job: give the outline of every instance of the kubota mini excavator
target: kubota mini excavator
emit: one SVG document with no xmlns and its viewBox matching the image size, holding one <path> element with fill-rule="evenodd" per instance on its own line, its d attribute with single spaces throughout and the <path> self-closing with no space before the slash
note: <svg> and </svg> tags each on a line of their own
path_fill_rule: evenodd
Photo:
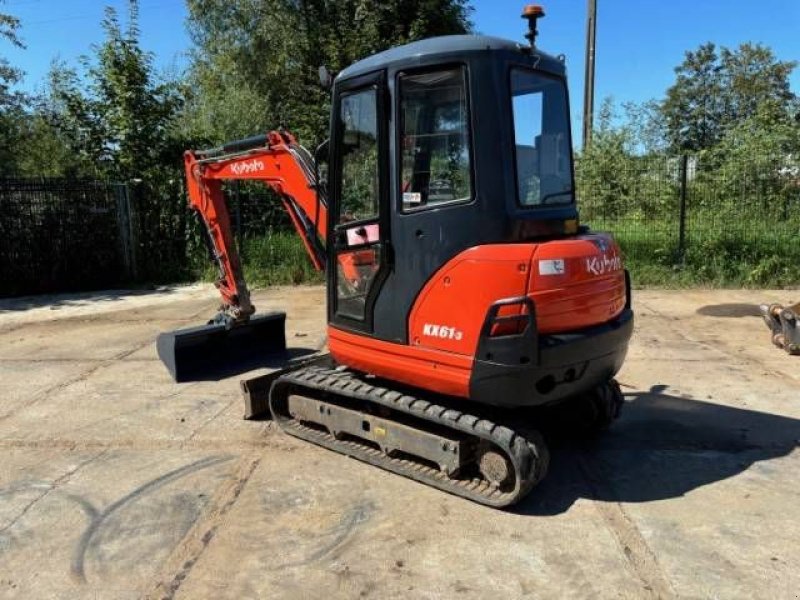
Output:
<svg viewBox="0 0 800 600">
<path fill-rule="evenodd" d="M 483 36 L 449 36 L 414 42 L 361 60 L 338 74 L 332 84 L 331 139 L 312 156 L 289 133 L 280 131 L 185 155 L 190 204 L 204 220 L 220 275 L 217 285 L 224 301 L 222 312 L 208 326 L 161 334 L 158 352 L 176 380 L 190 376 L 186 367 L 206 358 L 240 351 L 285 348 L 283 312 L 256 317 L 240 267 L 221 188 L 222 180 L 260 180 L 278 193 L 315 266 L 327 270 L 328 355 L 244 383 L 249 417 L 268 411 L 284 432 L 492 507 L 516 503 L 545 475 L 549 456 L 535 421 L 538 408 L 558 405 L 591 414 L 596 429 L 606 428 L 619 413 L 623 398 L 614 377 L 624 360 L 633 325 L 630 284 L 618 247 L 610 236 L 579 225 L 574 186 L 569 110 L 564 61 L 540 51 L 534 44 L 541 7 L 527 6 L 529 45 Z M 329 185 L 322 184 L 317 167 L 327 152 Z"/>
</svg>

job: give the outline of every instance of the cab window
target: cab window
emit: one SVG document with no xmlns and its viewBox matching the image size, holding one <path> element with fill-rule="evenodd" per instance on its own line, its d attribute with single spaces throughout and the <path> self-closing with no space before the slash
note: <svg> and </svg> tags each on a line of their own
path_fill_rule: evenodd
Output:
<svg viewBox="0 0 800 600">
<path fill-rule="evenodd" d="M 399 78 L 401 133 L 400 145 L 402 162 L 401 179 L 402 209 L 407 211 L 467 200 L 472 198 L 468 109 L 466 95 L 466 75 L 463 66 L 444 70 L 414 74 L 402 74 Z"/>
<path fill-rule="evenodd" d="M 369 88 L 358 92 L 346 95 L 341 98 L 339 115 L 341 170 L 341 201 L 337 224 L 376 218 L 378 214 L 379 184 L 378 169 L 377 112 L 377 89 Z"/>
<path fill-rule="evenodd" d="M 553 204 L 568 204 L 574 201 L 574 193 L 572 187 L 572 162 L 566 89 L 562 80 L 525 69 L 513 69 L 511 73 L 511 91 L 514 128 L 518 201 L 521 206 L 529 207 Z"/>
</svg>

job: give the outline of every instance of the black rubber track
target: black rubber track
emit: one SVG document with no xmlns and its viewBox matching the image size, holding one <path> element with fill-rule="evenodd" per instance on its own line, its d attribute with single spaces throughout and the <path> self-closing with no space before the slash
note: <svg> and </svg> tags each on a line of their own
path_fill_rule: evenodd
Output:
<svg viewBox="0 0 800 600">
<path fill-rule="evenodd" d="M 548 451 L 540 434 L 533 430 L 520 431 L 481 416 L 472 415 L 455 408 L 434 403 L 390 389 L 373 385 L 349 371 L 315 366 L 309 366 L 283 375 L 273 383 L 270 394 L 270 410 L 275 421 L 286 433 L 448 492 L 488 506 L 499 507 L 509 506 L 524 497 L 546 474 L 549 458 Z M 354 441 L 337 439 L 327 432 L 306 426 L 292 419 L 286 410 L 289 394 L 304 395 L 335 403 L 337 397 L 389 408 L 417 419 L 458 431 L 488 443 L 507 457 L 513 469 L 514 480 L 501 489 L 479 476 L 466 479 L 454 479 L 437 469 L 409 458 L 392 457 L 373 447 Z"/>
</svg>

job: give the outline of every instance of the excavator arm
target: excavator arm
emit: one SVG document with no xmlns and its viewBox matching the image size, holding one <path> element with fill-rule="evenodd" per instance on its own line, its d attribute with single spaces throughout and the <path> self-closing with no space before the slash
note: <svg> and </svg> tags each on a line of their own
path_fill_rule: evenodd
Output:
<svg viewBox="0 0 800 600">
<path fill-rule="evenodd" d="M 180 381 L 226 371 L 232 367 L 238 372 L 262 364 L 253 362 L 254 358 L 285 350 L 285 312 L 263 312 L 256 315 L 244 277 L 222 190 L 223 180 L 260 181 L 276 192 L 303 242 L 313 265 L 319 271 L 325 267 L 326 228 L 328 215 L 327 200 L 317 181 L 317 172 L 314 158 L 289 132 L 273 131 L 266 134 L 232 142 L 216 148 L 186 152 L 184 157 L 189 203 L 203 222 L 211 255 L 218 268 L 216 286 L 222 298 L 221 310 L 206 325 L 160 333 L 156 343 L 157 353 L 174 379 Z"/>
<path fill-rule="evenodd" d="M 231 324 L 247 321 L 255 311 L 243 274 L 241 263 L 236 247 L 222 190 L 222 182 L 228 180 L 261 181 L 277 193 L 316 270 L 325 268 L 325 245 L 327 230 L 327 201 L 318 183 L 314 158 L 290 133 L 283 131 L 272 131 L 266 134 L 255 136 L 206 150 L 186 151 L 184 158 L 189 204 L 202 220 L 207 233 L 209 249 L 218 268 L 218 277 L 215 283 L 223 302 L 216 321 Z"/>
</svg>

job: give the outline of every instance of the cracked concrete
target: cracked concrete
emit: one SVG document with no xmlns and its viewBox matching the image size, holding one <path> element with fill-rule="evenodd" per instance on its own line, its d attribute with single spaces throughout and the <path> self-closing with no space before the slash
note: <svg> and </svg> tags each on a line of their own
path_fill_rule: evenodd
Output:
<svg viewBox="0 0 800 600">
<path fill-rule="evenodd" d="M 760 302 L 791 300 L 792 292 L 643 290 L 636 293 L 637 327 L 628 360 L 619 378 L 627 398 L 623 417 L 605 437 L 594 442 L 560 441 L 554 446 L 549 478 L 511 512 L 484 508 L 284 436 L 268 422 L 243 422 L 237 377 L 175 385 L 156 358 L 153 340 L 158 331 L 197 323 L 218 304 L 213 289 L 202 285 L 143 292 L 114 292 L 0 300 L 0 598 L 409 598 L 796 598 L 800 583 L 800 461 L 800 360 L 775 350 L 753 307 Z M 324 294 L 322 288 L 278 288 L 255 293 L 254 302 L 261 310 L 288 309 L 288 345 L 312 349 L 324 341 Z"/>
</svg>

